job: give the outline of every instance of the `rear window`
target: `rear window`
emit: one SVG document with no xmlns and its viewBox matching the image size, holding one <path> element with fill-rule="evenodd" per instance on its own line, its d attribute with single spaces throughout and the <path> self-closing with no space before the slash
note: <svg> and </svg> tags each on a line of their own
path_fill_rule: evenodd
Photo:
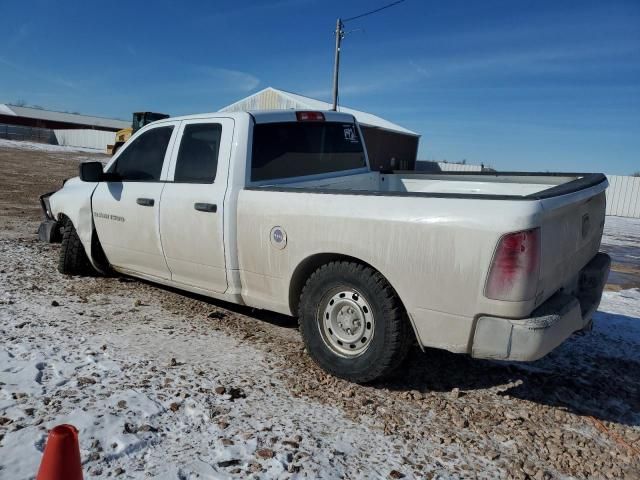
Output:
<svg viewBox="0 0 640 480">
<path fill-rule="evenodd" d="M 355 169 L 366 166 L 363 146 L 354 123 L 296 122 L 276 123 L 257 124 L 254 128 L 251 173 L 251 181 L 259 181 L 304 176 Z"/>
<path fill-rule="evenodd" d="M 214 183 L 217 168 L 219 147 L 222 128 L 220 124 L 190 124 L 185 127 L 178 155 L 174 178 L 174 182 L 193 183 Z"/>
</svg>

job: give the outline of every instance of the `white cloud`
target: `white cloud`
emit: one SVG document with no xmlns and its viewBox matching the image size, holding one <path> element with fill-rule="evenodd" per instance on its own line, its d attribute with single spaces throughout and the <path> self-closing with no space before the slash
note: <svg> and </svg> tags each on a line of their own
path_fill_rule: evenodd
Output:
<svg viewBox="0 0 640 480">
<path fill-rule="evenodd" d="M 163 82 L 156 80 L 146 88 L 146 93 L 155 92 L 157 93 L 171 91 L 173 95 L 183 98 L 210 98 L 221 93 L 239 95 L 243 95 L 255 90 L 261 83 L 259 78 L 247 72 L 231 69 L 206 65 L 187 65 L 181 67 L 183 74 L 180 78 L 173 78 Z"/>
<path fill-rule="evenodd" d="M 0 57 L 0 64 L 5 65 L 21 75 L 25 76 L 34 77 L 51 84 L 73 89 L 78 89 L 78 85 L 76 83 L 59 76 L 59 75 L 44 70 L 28 68 L 10 61 L 3 57 Z"/>
<path fill-rule="evenodd" d="M 634 46 L 625 47 L 597 46 L 587 47 L 550 47 L 534 49 L 510 49 L 499 52 L 482 53 L 476 54 L 452 55 L 447 58 L 433 58 L 426 60 L 409 62 L 415 74 L 426 77 L 462 74 L 498 73 L 559 74 L 602 70 L 604 63 L 610 67 L 620 65 L 624 66 L 628 60 L 619 56 L 626 55 L 637 55 L 638 49 Z"/>
<path fill-rule="evenodd" d="M 199 66 L 195 69 L 203 75 L 203 80 L 213 82 L 212 86 L 229 91 L 235 91 L 248 92 L 253 90 L 260 85 L 260 79 L 249 73 L 241 71 L 230 69 L 215 67 L 203 66 Z"/>
</svg>

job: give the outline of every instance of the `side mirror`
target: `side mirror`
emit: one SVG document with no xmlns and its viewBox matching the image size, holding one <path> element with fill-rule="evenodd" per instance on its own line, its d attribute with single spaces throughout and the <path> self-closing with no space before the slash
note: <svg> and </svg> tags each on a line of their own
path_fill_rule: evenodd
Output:
<svg viewBox="0 0 640 480">
<path fill-rule="evenodd" d="M 82 181 L 87 182 L 99 182 L 104 179 L 103 166 L 101 162 L 85 162 L 80 164 L 79 169 L 79 176 Z"/>
</svg>

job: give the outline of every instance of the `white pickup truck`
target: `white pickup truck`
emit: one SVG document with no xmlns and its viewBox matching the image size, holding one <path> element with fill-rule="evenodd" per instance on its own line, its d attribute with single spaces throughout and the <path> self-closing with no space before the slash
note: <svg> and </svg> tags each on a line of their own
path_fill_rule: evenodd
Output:
<svg viewBox="0 0 640 480">
<path fill-rule="evenodd" d="M 68 180 L 60 190 L 40 197 L 47 219 L 41 226 L 41 237 L 62 239 L 59 269 L 63 274 L 118 272 L 230 302 L 297 316 L 308 354 L 329 373 L 357 382 L 368 382 L 388 374 L 400 364 L 412 342 L 482 358 L 528 361 L 543 357 L 573 333 L 589 328 L 608 274 L 610 258 L 598 252 L 604 225 L 606 178 L 601 174 L 371 172 L 359 127 L 352 115 L 336 112 L 279 111 L 205 114 L 159 120 L 138 131 L 104 168 L 98 161 L 80 164 L 80 177 Z"/>
</svg>

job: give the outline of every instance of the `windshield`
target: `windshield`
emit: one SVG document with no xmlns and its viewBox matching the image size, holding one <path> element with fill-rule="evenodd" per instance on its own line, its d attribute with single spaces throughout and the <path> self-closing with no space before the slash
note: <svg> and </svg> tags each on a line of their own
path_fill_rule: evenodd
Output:
<svg viewBox="0 0 640 480">
<path fill-rule="evenodd" d="M 251 181 L 259 181 L 305 176 L 356 169 L 366 166 L 364 149 L 355 124 L 338 122 L 287 122 L 285 123 L 274 123 L 258 124 L 254 126 L 251 174 Z"/>
</svg>

